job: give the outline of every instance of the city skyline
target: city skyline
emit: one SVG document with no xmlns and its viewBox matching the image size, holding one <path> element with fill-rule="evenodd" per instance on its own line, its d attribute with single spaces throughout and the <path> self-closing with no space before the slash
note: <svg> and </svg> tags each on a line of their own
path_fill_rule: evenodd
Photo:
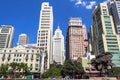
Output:
<svg viewBox="0 0 120 80">
<path fill-rule="evenodd" d="M 37 31 L 39 27 L 39 19 L 41 7 L 42 2 L 49 2 L 51 7 L 52 5 L 53 7 L 54 22 L 53 25 L 53 34 L 56 29 L 58 24 L 63 32 L 64 37 L 66 38 L 66 35 L 68 23 L 68 19 L 72 17 L 81 17 L 83 21 L 83 24 L 85 24 L 87 28 L 87 33 L 89 28 L 92 23 L 92 12 L 95 6 L 99 4 L 101 2 L 108 1 L 106 0 L 101 0 L 97 1 L 89 0 L 90 1 L 84 0 L 68 0 L 66 1 L 62 0 L 58 1 L 42 0 L 37 1 L 31 0 L 22 0 L 18 1 L 14 0 L 9 1 L 7 0 L 1 0 L 0 3 L 1 3 L 0 8 L 1 12 L 0 17 L 0 25 L 10 25 L 14 26 L 15 31 L 14 32 L 14 37 L 13 46 L 16 46 L 17 44 L 18 39 L 19 35 L 23 33 L 27 34 L 30 38 L 30 43 L 36 43 L 37 41 Z"/>
</svg>

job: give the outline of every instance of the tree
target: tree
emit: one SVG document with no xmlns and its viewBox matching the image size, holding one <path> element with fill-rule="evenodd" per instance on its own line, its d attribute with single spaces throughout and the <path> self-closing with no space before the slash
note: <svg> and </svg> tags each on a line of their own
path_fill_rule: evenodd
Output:
<svg viewBox="0 0 120 80">
<path fill-rule="evenodd" d="M 78 61 L 67 60 L 66 61 L 62 69 L 61 74 L 63 77 L 69 76 L 71 78 L 76 78 L 77 76 L 76 75 L 83 75 L 85 72 L 81 64 L 82 63 L 76 62 Z M 81 76 L 81 77 L 82 77 L 83 76 Z"/>
<path fill-rule="evenodd" d="M 44 78 L 54 78 L 52 77 L 57 78 L 61 76 L 61 73 L 62 65 L 52 64 L 50 67 L 50 69 L 43 73 L 41 77 Z"/>
<path fill-rule="evenodd" d="M 30 71 L 28 65 L 25 63 L 20 63 L 20 65 L 22 72 L 22 76 L 24 77 L 30 73 Z"/>
<path fill-rule="evenodd" d="M 113 73 L 115 76 L 120 75 L 120 67 L 113 67 L 112 69 Z"/>
<path fill-rule="evenodd" d="M 24 77 L 28 74 L 31 72 L 30 71 L 28 65 L 24 63 L 19 63 L 13 62 L 9 64 L 4 64 L 0 66 L 0 77 L 4 76 L 2 77 L 7 78 L 7 76 L 11 77 L 12 75 L 12 78 L 20 78 L 20 76 L 21 74 L 23 78 Z"/>
<path fill-rule="evenodd" d="M 112 54 L 108 52 L 104 52 L 106 53 L 103 53 L 96 55 L 96 58 L 94 58 L 91 60 L 91 64 L 99 71 L 100 71 L 100 77 L 101 75 L 102 70 L 108 71 L 107 70 L 109 66 L 112 67 L 112 65 L 113 65 L 111 60 L 112 56 Z"/>
<path fill-rule="evenodd" d="M 13 75 L 14 78 L 19 77 L 20 75 L 18 77 L 19 72 L 18 73 L 19 63 L 13 62 L 9 64 L 10 70 L 12 74 L 10 75 Z"/>
<path fill-rule="evenodd" d="M 13 75 L 14 75 L 17 69 L 17 63 L 15 62 L 13 62 L 9 64 L 10 69 L 13 71 Z"/>
<path fill-rule="evenodd" d="M 7 78 L 8 72 L 8 67 L 9 69 L 8 64 L 4 64 L 0 66 L 0 77 L 4 76 L 2 77 Z"/>
</svg>

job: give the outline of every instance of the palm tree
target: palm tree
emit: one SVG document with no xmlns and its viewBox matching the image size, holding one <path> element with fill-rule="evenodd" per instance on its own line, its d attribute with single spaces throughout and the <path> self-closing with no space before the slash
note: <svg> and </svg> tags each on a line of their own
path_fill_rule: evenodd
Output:
<svg viewBox="0 0 120 80">
<path fill-rule="evenodd" d="M 4 64 L 0 66 L 0 77 L 4 76 L 2 77 L 7 78 L 8 72 L 8 68 L 9 70 L 8 64 Z"/>
<path fill-rule="evenodd" d="M 22 72 L 22 76 L 25 78 L 26 75 L 30 73 L 30 71 L 28 65 L 24 63 L 21 63 Z"/>
<path fill-rule="evenodd" d="M 17 73 L 18 67 L 18 63 L 14 62 L 13 62 L 9 64 L 9 66 L 11 70 L 12 71 L 14 72 L 12 72 L 14 77 L 16 77 L 16 74 L 14 73 Z"/>
</svg>

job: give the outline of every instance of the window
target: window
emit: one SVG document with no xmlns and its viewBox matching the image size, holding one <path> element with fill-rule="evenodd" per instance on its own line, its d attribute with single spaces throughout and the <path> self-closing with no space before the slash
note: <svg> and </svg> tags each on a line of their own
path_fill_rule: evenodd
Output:
<svg viewBox="0 0 120 80">
<path fill-rule="evenodd" d="M 10 61 L 10 59 L 7 60 Z"/>
<path fill-rule="evenodd" d="M 8 51 L 11 52 L 11 50 Z"/>
<path fill-rule="evenodd" d="M 39 55 L 37 53 L 36 58 L 39 58 Z"/>
<path fill-rule="evenodd" d="M 22 56 L 20 53 L 20 58 Z"/>
<path fill-rule="evenodd" d="M 36 67 L 38 67 L 38 64 L 36 64 Z"/>
<path fill-rule="evenodd" d="M 38 53 L 39 53 L 38 49 L 37 52 Z"/>
<path fill-rule="evenodd" d="M 26 59 L 26 63 L 28 60 L 29 59 Z"/>
<path fill-rule="evenodd" d="M 37 63 L 39 60 L 40 59 L 36 59 Z"/>
<path fill-rule="evenodd" d="M 30 68 L 31 67 L 34 65 L 30 64 Z"/>
<path fill-rule="evenodd" d="M 30 68 L 31 71 L 33 68 Z"/>
<path fill-rule="evenodd" d="M 34 52 L 34 50 L 31 51 Z"/>
<path fill-rule="evenodd" d="M 5 54 L 3 54 L 4 59 L 5 58 Z"/>
<path fill-rule="evenodd" d="M 17 57 L 19 57 L 19 54 L 17 54 Z"/>
<path fill-rule="evenodd" d="M 28 59 L 28 53 L 26 56 L 26 59 Z"/>
<path fill-rule="evenodd" d="M 21 59 L 18 60 L 21 61 Z"/>
<path fill-rule="evenodd" d="M 2 58 L 2 61 L 4 61 L 4 58 Z"/>
<path fill-rule="evenodd" d="M 17 53 L 17 50 L 16 51 Z"/>
<path fill-rule="evenodd" d="M 26 51 L 29 52 L 29 50 Z"/>
<path fill-rule="evenodd" d="M 3 51 L 6 52 L 6 50 Z"/>
<path fill-rule="evenodd" d="M 39 68 L 35 68 L 36 72 L 38 69 Z"/>
</svg>

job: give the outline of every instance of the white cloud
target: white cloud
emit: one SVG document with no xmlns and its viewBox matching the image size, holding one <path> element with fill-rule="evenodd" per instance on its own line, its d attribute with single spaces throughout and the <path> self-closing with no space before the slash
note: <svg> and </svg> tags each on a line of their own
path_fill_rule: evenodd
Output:
<svg viewBox="0 0 120 80">
<path fill-rule="evenodd" d="M 75 2 L 75 4 L 78 8 L 78 6 L 82 6 L 86 8 L 87 9 L 92 9 L 93 6 L 96 5 L 96 1 L 89 1 L 77 0 L 70 0 L 71 2 Z"/>
<path fill-rule="evenodd" d="M 81 0 L 77 0 L 75 4 L 76 5 L 80 5 L 85 6 L 86 4 L 86 2 Z"/>
<path fill-rule="evenodd" d="M 92 1 L 88 4 L 90 5 L 86 5 L 86 9 L 92 9 L 93 6 L 96 5 L 96 1 Z"/>
<path fill-rule="evenodd" d="M 106 0 L 102 3 L 107 3 L 111 0 Z"/>
</svg>

